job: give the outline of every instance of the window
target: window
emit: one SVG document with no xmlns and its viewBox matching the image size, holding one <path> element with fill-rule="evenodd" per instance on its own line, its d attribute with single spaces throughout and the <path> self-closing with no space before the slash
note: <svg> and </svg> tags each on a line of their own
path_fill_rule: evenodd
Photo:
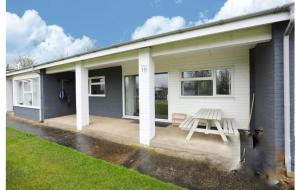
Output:
<svg viewBox="0 0 300 190">
<path fill-rule="evenodd" d="M 199 78 L 208 77 L 212 77 L 212 73 L 211 70 L 202 70 L 200 71 L 190 71 L 182 72 L 182 78 Z"/>
<path fill-rule="evenodd" d="M 210 69 L 194 71 L 185 71 L 181 73 L 181 96 L 208 96 L 231 95 L 231 69 L 229 68 L 220 68 L 216 69 Z"/>
<path fill-rule="evenodd" d="M 97 77 L 90 77 L 89 80 L 89 94 L 92 96 L 105 96 L 105 78 L 104 76 L 101 76 Z"/>
<path fill-rule="evenodd" d="M 40 92 L 39 83 L 39 78 L 34 78 L 30 79 L 16 80 L 14 82 L 15 95 L 15 99 L 14 101 L 16 106 L 38 107 L 39 107 L 40 103 L 39 99 L 40 97 L 40 95 L 39 90 Z"/>
<path fill-rule="evenodd" d="M 224 69 L 216 69 L 216 94 L 219 95 L 230 95 L 231 93 L 231 70 L 227 68 L 222 68 Z"/>
<path fill-rule="evenodd" d="M 182 72 L 181 77 L 182 77 L 181 86 L 181 95 L 184 96 L 209 96 L 213 95 L 213 82 L 212 71 L 210 70 L 202 70 L 200 71 L 188 71 Z"/>
</svg>

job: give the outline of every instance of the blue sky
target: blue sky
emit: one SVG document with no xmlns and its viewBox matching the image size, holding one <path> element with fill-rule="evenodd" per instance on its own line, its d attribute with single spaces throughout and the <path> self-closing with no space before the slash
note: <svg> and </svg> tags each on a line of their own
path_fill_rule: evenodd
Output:
<svg viewBox="0 0 300 190">
<path fill-rule="evenodd" d="M 33 59 L 36 63 L 40 63 L 88 51 L 93 49 L 139 38 L 197 25 L 207 22 L 223 19 L 266 9 L 292 2 L 294 0 L 128 0 L 124 1 L 118 0 L 52 0 L 9 0 L 7 3 L 6 51 L 7 50 L 6 58 L 8 63 L 15 63 L 16 58 L 23 56 Z"/>
<path fill-rule="evenodd" d="M 49 24 L 55 24 L 63 27 L 66 33 L 68 33 L 77 38 L 85 35 L 96 40 L 99 46 L 105 46 L 122 41 L 126 41 L 131 39 L 131 35 L 137 26 L 141 25 L 149 18 L 156 15 L 167 17 L 181 16 L 190 21 L 198 21 L 200 12 L 206 12 L 208 17 L 213 17 L 214 15 L 224 3 L 224 0 L 182 0 L 182 2 L 174 0 L 128 0 L 124 1 L 118 0 L 103 1 L 91 0 L 89 1 L 83 0 L 28 0 L 24 1 L 16 0 L 9 0 L 7 3 L 7 11 L 15 13 L 21 17 L 27 9 L 35 9 L 43 19 Z"/>
</svg>

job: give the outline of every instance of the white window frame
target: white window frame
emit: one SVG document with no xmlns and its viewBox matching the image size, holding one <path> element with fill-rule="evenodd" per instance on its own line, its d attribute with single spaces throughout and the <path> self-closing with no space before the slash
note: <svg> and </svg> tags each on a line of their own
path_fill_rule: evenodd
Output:
<svg viewBox="0 0 300 190">
<path fill-rule="evenodd" d="M 13 79 L 13 106 L 20 107 L 32 108 L 36 109 L 40 109 L 41 103 L 40 96 L 41 98 L 40 89 L 40 78 L 38 77 L 26 78 L 24 77 L 20 78 Z M 23 104 L 19 104 L 17 98 L 17 91 L 16 82 L 21 82 L 22 84 L 22 88 L 21 86 L 23 93 L 22 91 L 22 96 Z M 39 93 L 38 100 L 34 100 L 33 95 L 33 79 L 38 79 L 38 89 L 37 89 Z M 30 105 L 24 105 L 24 96 L 27 92 L 28 95 L 30 93 L 31 95 L 32 103 L 31 107 Z M 24 83 L 26 82 L 30 82 L 30 91 L 26 91 L 24 87 Z M 38 101 L 38 105 L 40 106 L 33 106 L 34 102 L 34 101 Z"/>
<path fill-rule="evenodd" d="M 94 77 L 89 77 L 88 82 L 89 91 L 88 94 L 89 92 L 89 96 L 96 97 L 105 97 L 106 95 L 106 89 L 105 80 L 105 76 L 96 76 Z M 94 85 L 104 85 L 104 94 L 91 94 L 91 86 Z M 100 81 L 101 81 L 102 78 L 103 80 L 103 82 L 90 82 L 93 80 L 91 79 L 100 79 Z"/>
<path fill-rule="evenodd" d="M 233 95 L 234 89 L 233 83 L 234 75 L 234 70 L 233 66 L 222 66 L 224 67 L 205 68 L 191 69 L 185 70 L 181 70 L 179 73 L 179 96 L 182 98 L 204 98 L 223 97 L 234 97 L 234 93 Z M 185 96 L 187 95 L 182 95 L 182 82 L 185 81 L 204 81 L 206 80 L 212 80 L 213 82 L 213 95 L 202 95 L 204 96 L 198 95 L 193 95 Z M 220 95 L 216 94 L 216 70 L 221 69 L 230 69 L 231 78 L 230 83 L 231 90 L 231 94 L 227 95 Z M 211 70 L 212 75 L 210 76 L 212 77 L 201 77 L 187 78 L 183 78 L 182 75 L 183 72 L 194 71 L 202 71 L 204 70 Z"/>
</svg>

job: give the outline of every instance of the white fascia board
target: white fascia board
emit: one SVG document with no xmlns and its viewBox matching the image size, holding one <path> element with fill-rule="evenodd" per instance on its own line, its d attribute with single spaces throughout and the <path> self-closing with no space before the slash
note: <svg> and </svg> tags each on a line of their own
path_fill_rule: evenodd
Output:
<svg viewBox="0 0 300 190">
<path fill-rule="evenodd" d="M 19 80 L 26 79 L 37 78 L 41 76 L 37 73 L 31 73 L 33 72 L 29 73 L 26 73 L 18 75 L 13 77 L 13 80 Z"/>
<path fill-rule="evenodd" d="M 242 20 L 223 24 L 220 24 L 205 28 L 197 29 L 180 33 L 172 34 L 165 36 L 147 40 L 129 44 L 107 49 L 101 50 L 97 52 L 87 54 L 58 61 L 43 65 L 37 66 L 34 69 L 36 70 L 55 66 L 74 62 L 79 62 L 81 61 L 95 58 L 128 51 L 148 47 L 184 40 L 216 34 L 230 31 L 243 29 L 258 26 L 269 24 L 286 20 L 289 20 L 290 17 L 289 12 L 281 12 L 283 13 L 270 14 L 266 15 Z"/>
<path fill-rule="evenodd" d="M 34 72 L 35 69 L 31 68 L 26 69 L 22 70 L 21 70 L 8 73 L 6 73 L 7 78 L 9 76 L 11 76 L 21 74 L 30 72 Z"/>
</svg>

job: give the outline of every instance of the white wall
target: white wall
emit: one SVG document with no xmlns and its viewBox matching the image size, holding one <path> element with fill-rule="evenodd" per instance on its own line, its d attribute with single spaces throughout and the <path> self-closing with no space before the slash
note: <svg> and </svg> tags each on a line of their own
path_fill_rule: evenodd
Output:
<svg viewBox="0 0 300 190">
<path fill-rule="evenodd" d="M 12 79 L 7 78 L 6 81 L 6 111 L 13 111 L 13 92 Z"/>
<path fill-rule="evenodd" d="M 198 109 L 207 107 L 208 108 L 220 108 L 223 112 L 223 117 L 230 117 L 235 118 L 240 129 L 248 129 L 249 110 L 250 100 L 249 96 L 250 86 L 249 59 L 249 47 L 232 47 L 201 51 L 202 52 L 193 52 L 164 57 L 154 58 L 155 66 L 155 72 L 169 72 L 169 78 L 168 84 L 169 88 L 168 96 L 169 112 L 169 120 L 171 120 L 171 114 L 175 112 L 182 113 L 186 113 L 190 115 L 194 114 Z M 180 72 L 184 70 L 202 69 L 208 68 L 223 67 L 225 66 L 233 68 L 233 95 L 230 97 L 195 97 L 189 98 L 180 96 Z M 138 67 L 137 63 L 129 63 L 123 64 L 123 75 L 138 74 Z"/>
</svg>

